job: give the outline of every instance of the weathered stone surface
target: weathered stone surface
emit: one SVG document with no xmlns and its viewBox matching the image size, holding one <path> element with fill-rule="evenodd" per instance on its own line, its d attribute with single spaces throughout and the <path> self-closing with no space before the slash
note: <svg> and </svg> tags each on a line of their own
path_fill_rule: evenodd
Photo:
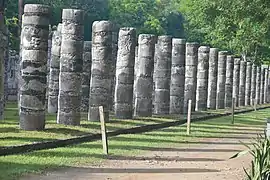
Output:
<svg viewBox="0 0 270 180">
<path fill-rule="evenodd" d="M 49 91 L 50 75 L 50 66 L 51 56 L 52 40 L 52 36 L 50 36 L 51 32 L 50 34 L 50 30 L 49 32 L 48 47 L 48 52 L 47 67 L 47 77 L 46 75 L 47 81 L 46 94 L 45 98 L 46 96 L 45 104 L 46 102 L 46 106 L 48 109 L 48 103 Z"/>
<path fill-rule="evenodd" d="M 155 85 L 155 97 L 154 110 L 154 114 L 161 115 L 165 114 L 169 114 L 170 106 L 170 90 L 171 70 L 172 46 L 172 37 L 170 36 L 158 36 L 156 59 L 157 60 L 154 71 L 155 73 L 155 81 L 154 79 Z"/>
<path fill-rule="evenodd" d="M 170 96 L 170 114 L 176 114 L 183 113 L 184 94 L 185 82 L 185 67 L 186 41 L 185 39 L 181 39 L 173 38 L 172 41 L 172 60 L 171 75 Z"/>
<path fill-rule="evenodd" d="M 19 54 L 14 50 L 10 50 L 9 53 L 9 57 L 7 71 L 8 92 L 7 91 L 8 95 L 7 100 L 10 101 L 17 101 L 18 99 L 17 95 L 18 91 L 18 76 L 20 72 L 19 71 L 19 65 L 20 67 L 19 60 Z"/>
<path fill-rule="evenodd" d="M 62 35 L 60 64 L 59 83 L 58 107 L 57 118 L 57 123 L 61 124 L 70 125 L 80 125 L 80 115 L 81 95 L 82 87 L 81 82 L 82 78 L 81 77 L 83 62 L 83 42 L 84 33 L 83 29 L 84 13 L 82 10 L 72 9 L 63 9 L 62 14 L 62 26 L 61 35 Z"/>
<path fill-rule="evenodd" d="M 265 93 L 264 95 L 265 90 L 264 92 L 265 84 L 265 78 L 266 70 L 265 66 L 262 66 L 261 71 L 261 81 L 260 96 L 260 104 L 263 104 L 264 103 L 264 99 Z"/>
<path fill-rule="evenodd" d="M 58 101 L 59 87 L 59 83 L 60 63 L 60 59 L 61 43 L 62 39 L 61 38 L 61 29 L 58 28 L 56 32 L 55 30 L 53 33 L 52 40 L 51 57 L 50 66 L 49 76 L 48 97 L 48 113 L 57 113 L 58 109 Z M 62 25 L 57 25 L 60 26 Z"/>
<path fill-rule="evenodd" d="M 240 64 L 240 74 L 239 79 L 240 77 L 239 86 L 239 106 L 245 106 L 245 94 L 246 78 L 246 61 L 241 61 Z"/>
<path fill-rule="evenodd" d="M 208 79 L 209 71 L 208 73 L 209 67 L 209 55 L 210 47 L 206 46 L 200 46 L 198 50 L 198 58 L 197 77 L 197 81 L 196 100 L 196 111 L 203 111 L 207 110 L 207 103 L 208 83 Z"/>
<path fill-rule="evenodd" d="M 199 44 L 195 42 L 192 43 L 188 42 L 186 44 L 186 51 L 185 66 L 186 64 L 185 73 L 185 83 L 184 102 L 184 107 L 183 112 L 186 113 L 187 113 L 188 107 L 188 101 L 191 100 L 192 100 L 192 111 L 195 111 L 196 101 L 196 95 L 197 79 L 197 75 L 198 55 L 198 50 Z"/>
<path fill-rule="evenodd" d="M 135 97 L 135 104 L 134 115 L 137 116 L 143 116 L 147 117 L 152 116 L 152 101 L 153 79 L 154 60 L 155 42 L 155 36 L 151 34 L 140 34 L 138 40 L 138 58 L 139 64 L 136 75 L 136 79 L 135 84 L 136 88 Z"/>
<path fill-rule="evenodd" d="M 233 96 L 235 99 L 235 105 L 236 107 L 239 106 L 239 91 L 240 75 L 240 63 L 241 59 L 237 57 L 235 57 L 234 60 L 234 65 L 233 80 Z"/>
<path fill-rule="evenodd" d="M 256 81 L 256 97 L 255 95 L 256 103 L 259 104 L 260 103 L 260 99 L 261 85 L 261 66 L 259 66 L 261 65 L 257 66 L 257 70 Z"/>
<path fill-rule="evenodd" d="M 264 99 L 263 103 L 267 103 L 269 101 L 267 100 L 269 95 L 268 93 L 269 91 L 268 92 L 269 81 L 268 83 L 269 79 L 269 67 L 268 65 L 265 69 L 266 73 L 265 71 L 265 79 L 264 94 Z"/>
<path fill-rule="evenodd" d="M 252 64 L 251 62 L 247 62 L 246 67 L 246 79 L 245 94 L 245 104 L 246 106 L 251 105 L 251 100 L 250 102 L 251 96 L 251 88 L 252 72 Z"/>
<path fill-rule="evenodd" d="M 39 4 L 26 4 L 24 8 L 24 15 L 22 23 L 21 40 L 22 47 L 21 54 L 22 61 L 21 64 L 20 102 L 19 108 L 20 128 L 24 130 L 43 130 L 45 127 L 45 96 L 47 84 L 46 74 L 47 74 L 48 43 L 49 27 L 49 19 L 50 9 L 48 6 Z"/>
<path fill-rule="evenodd" d="M 92 57 L 91 53 L 92 43 L 91 41 L 85 41 L 84 44 L 83 58 L 83 62 L 82 85 L 82 97 L 81 108 L 81 112 L 88 112 L 89 108 L 89 101 L 90 85 L 91 71 Z"/>
<path fill-rule="evenodd" d="M 226 69 L 226 73 L 225 90 L 225 107 L 230 107 L 228 108 L 232 107 L 233 90 L 233 79 L 234 63 L 234 57 L 231 55 L 227 55 Z"/>
<path fill-rule="evenodd" d="M 257 80 L 256 82 L 257 76 L 257 66 L 254 64 L 252 64 L 252 68 L 251 83 L 251 91 L 250 100 L 252 104 L 254 104 L 256 97 L 256 86 L 257 82 L 256 84 Z"/>
<path fill-rule="evenodd" d="M 4 45 L 4 108 L 6 105 L 6 103 L 8 99 L 7 100 L 8 96 L 8 69 L 9 53 L 9 42 L 10 40 L 9 35 L 9 31 L 7 26 L 5 26 L 3 31 L 4 41 L 1 42 L 4 43 L 5 47 Z"/>
<path fill-rule="evenodd" d="M 133 113 L 134 115 L 135 100 L 136 85 L 136 79 L 139 66 L 138 55 L 138 46 L 136 46 L 135 49 L 135 56 L 134 71 L 134 76 L 133 91 Z"/>
<path fill-rule="evenodd" d="M 91 73 L 90 88 L 89 107 L 88 120 L 95 121 L 100 121 L 99 114 L 99 106 L 103 106 L 104 110 L 104 115 L 105 121 L 109 121 L 109 111 L 111 99 L 110 100 L 111 92 L 111 79 L 110 74 L 111 76 L 112 52 L 112 38 L 113 24 L 109 21 L 95 21 L 92 26 L 92 62 Z"/>
<path fill-rule="evenodd" d="M 216 99 L 217 91 L 216 93 L 217 87 L 217 79 L 218 61 L 218 49 L 216 48 L 210 48 L 209 57 L 209 68 L 208 85 L 208 90 L 207 103 L 207 107 L 210 109 L 216 109 Z"/>
<path fill-rule="evenodd" d="M 118 45 L 118 50 L 116 66 L 116 73 L 115 98 L 115 114 L 117 118 L 124 119 L 132 119 L 133 113 L 133 103 L 132 105 L 133 97 L 134 72 L 135 57 L 136 39 L 136 32 L 135 28 L 121 28 L 119 32 Z"/>
<path fill-rule="evenodd" d="M 220 51 L 218 55 L 218 66 L 217 83 L 217 91 L 216 104 L 216 108 L 219 109 L 224 109 L 225 107 L 225 91 L 226 73 L 226 65 L 227 55 L 227 51 Z"/>
</svg>

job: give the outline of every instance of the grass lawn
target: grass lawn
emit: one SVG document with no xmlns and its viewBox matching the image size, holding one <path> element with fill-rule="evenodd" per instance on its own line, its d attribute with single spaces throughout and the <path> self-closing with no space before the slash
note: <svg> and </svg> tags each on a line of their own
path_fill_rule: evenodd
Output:
<svg viewBox="0 0 270 180">
<path fill-rule="evenodd" d="M 232 132 L 238 132 L 237 128 L 251 127 L 254 129 L 261 129 L 265 127 L 265 118 L 270 116 L 269 108 L 264 110 L 243 114 L 239 114 L 235 116 L 235 124 L 231 126 L 231 118 L 230 116 L 218 118 L 202 122 L 192 123 L 191 136 L 185 136 L 186 129 L 184 125 L 180 126 L 167 128 L 160 130 L 140 134 L 126 135 L 122 135 L 115 137 L 109 138 L 109 150 L 111 158 L 128 158 L 137 154 L 163 147 L 167 148 L 182 144 L 184 146 L 186 142 L 195 143 L 200 143 L 199 138 L 219 137 L 230 136 Z M 102 154 L 102 144 L 100 141 L 85 143 L 69 147 L 38 151 L 26 154 L 0 157 L 0 180 L 12 180 L 26 173 L 41 173 L 48 169 L 61 168 L 73 166 L 81 166 L 89 164 L 96 164 L 104 161 L 107 157 Z M 83 131 L 83 127 L 71 129 L 71 132 L 77 130 L 84 132 L 91 131 L 88 127 Z M 25 138 L 31 138 L 32 134 L 37 139 L 36 131 L 27 135 L 25 132 Z M 92 127 L 99 126 L 99 123 L 91 123 L 85 122 L 83 123 L 92 125 Z M 63 131 L 67 133 L 61 137 L 73 136 L 68 131 Z M 59 137 L 57 130 L 57 126 L 49 124 L 49 126 L 55 126 L 55 132 Z M 11 124 L 11 128 L 14 128 L 15 121 Z M 134 122 L 141 123 L 140 121 L 130 121 L 130 124 Z M 115 125 L 110 123 L 109 128 Z M 149 123 L 148 121 L 143 121 L 143 123 Z M 59 126 L 60 128 L 64 128 L 63 126 Z M 132 125 L 128 124 L 129 128 Z M 56 137 L 51 136 L 52 139 Z"/>
<path fill-rule="evenodd" d="M 82 115 L 81 126 L 68 126 L 56 124 L 56 115 L 47 115 L 46 122 L 46 129 L 43 131 L 24 131 L 19 129 L 18 121 L 18 115 L 17 104 L 8 104 L 5 113 L 5 120 L 0 121 L 0 146 L 8 146 L 24 144 L 53 140 L 58 139 L 64 139 L 72 137 L 100 132 L 100 122 L 91 122 L 87 121 L 87 114 Z M 182 115 L 169 115 L 171 116 L 154 117 L 148 118 L 144 118 L 129 120 L 118 120 L 111 116 L 111 121 L 107 123 L 107 127 L 108 131 L 112 131 L 120 129 L 129 128 L 150 124 L 154 124 L 172 121 L 179 119 L 185 119 L 186 117 Z M 206 112 L 197 112 L 192 114 L 192 118 L 205 116 L 209 113 L 221 113 L 225 110 L 212 111 L 214 110 Z"/>
</svg>

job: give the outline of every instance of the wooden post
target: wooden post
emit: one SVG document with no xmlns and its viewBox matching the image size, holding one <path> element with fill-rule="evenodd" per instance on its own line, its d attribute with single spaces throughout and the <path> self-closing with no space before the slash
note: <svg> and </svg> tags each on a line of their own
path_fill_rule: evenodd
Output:
<svg viewBox="0 0 270 180">
<path fill-rule="evenodd" d="M 188 103 L 188 107 L 187 122 L 187 135 L 190 135 L 190 131 L 191 117 L 192 104 L 192 100 L 189 100 Z"/>
<path fill-rule="evenodd" d="M 99 113 L 100 117 L 101 129 L 102 138 L 103 150 L 104 154 L 108 155 L 108 142 L 107 137 L 106 126 L 104 118 L 104 115 L 103 106 L 99 106 Z"/>
<path fill-rule="evenodd" d="M 231 111 L 232 117 L 232 124 L 234 124 L 234 118 L 235 104 L 235 97 L 233 97 L 232 100 L 232 113 Z"/>
</svg>

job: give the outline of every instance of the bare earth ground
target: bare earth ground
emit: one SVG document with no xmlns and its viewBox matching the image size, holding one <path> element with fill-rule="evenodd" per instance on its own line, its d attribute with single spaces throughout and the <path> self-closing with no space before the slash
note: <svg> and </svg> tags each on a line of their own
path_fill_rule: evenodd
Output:
<svg viewBox="0 0 270 180">
<path fill-rule="evenodd" d="M 65 169 L 49 172 L 43 175 L 31 175 L 23 178 L 20 180 L 102 180 L 168 180 L 216 180 L 237 180 L 244 179 L 245 175 L 243 170 L 243 166 L 248 168 L 251 161 L 251 156 L 247 155 L 236 159 L 228 159 L 238 151 L 246 149 L 240 142 L 251 142 L 258 132 L 258 129 L 244 128 L 239 128 L 238 132 L 230 134 L 230 137 L 222 138 L 210 138 L 200 139 L 200 143 L 194 144 L 192 143 L 188 144 L 184 147 L 177 144 L 173 147 L 160 148 L 139 156 L 132 156 L 126 159 L 109 156 L 107 160 L 101 165 L 93 165 L 86 167 L 81 167 Z"/>
</svg>

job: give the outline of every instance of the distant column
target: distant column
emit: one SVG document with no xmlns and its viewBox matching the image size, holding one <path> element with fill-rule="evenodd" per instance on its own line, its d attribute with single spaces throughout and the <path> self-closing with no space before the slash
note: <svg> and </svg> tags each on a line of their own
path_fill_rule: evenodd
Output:
<svg viewBox="0 0 270 180">
<path fill-rule="evenodd" d="M 264 102 L 262 103 L 266 104 L 267 103 L 267 99 L 269 94 L 268 93 L 268 87 L 269 83 L 268 85 L 269 73 L 269 66 L 267 66 L 265 70 L 266 71 L 265 74 L 265 79 L 264 94 Z"/>
<path fill-rule="evenodd" d="M 208 85 L 208 90 L 207 103 L 207 107 L 211 109 L 216 109 L 216 105 L 217 85 L 217 76 L 218 58 L 218 49 L 216 48 L 210 48 L 209 57 L 209 68 Z"/>
<path fill-rule="evenodd" d="M 245 105 L 248 106 L 251 104 L 251 100 L 250 102 L 251 96 L 251 88 L 252 72 L 252 64 L 251 62 L 247 62 L 246 67 L 246 79 L 245 94 Z"/>
<path fill-rule="evenodd" d="M 155 98 L 154 113 L 159 115 L 168 114 L 169 114 L 170 104 L 170 89 L 171 69 L 172 45 L 172 37 L 170 36 L 159 36 L 158 39 L 158 45 L 157 60 L 156 65 L 154 70 L 155 74 Z"/>
<path fill-rule="evenodd" d="M 233 88 L 233 79 L 234 63 L 234 57 L 232 55 L 228 55 L 227 58 L 226 67 L 227 71 L 226 69 L 226 74 L 225 91 L 225 107 L 228 108 L 232 107 Z"/>
<path fill-rule="evenodd" d="M 118 30 L 119 30 L 113 23 L 112 38 L 112 55 L 111 68 L 110 73 L 111 71 L 111 91 L 110 89 L 111 93 L 110 100 L 109 106 L 110 104 L 110 110 L 114 111 L 114 107 L 115 103 L 114 101 L 115 97 L 114 98 L 115 93 L 115 89 L 116 79 L 115 74 L 116 76 L 116 63 L 117 59 L 118 43 Z"/>
<path fill-rule="evenodd" d="M 176 114 L 183 113 L 184 94 L 185 82 L 185 57 L 186 51 L 185 53 L 186 45 L 186 41 L 185 39 L 181 39 L 173 38 L 172 41 L 172 59 L 171 76 L 170 97 L 170 114 Z"/>
<path fill-rule="evenodd" d="M 256 97 L 255 98 L 258 105 L 260 103 L 260 99 L 261 85 L 261 66 L 259 66 L 261 65 L 257 66 L 257 70 L 256 81 Z"/>
<path fill-rule="evenodd" d="M 99 106 L 103 106 L 104 110 L 104 115 L 105 121 L 109 121 L 109 109 L 111 105 L 111 80 L 112 82 L 111 75 L 112 53 L 112 38 L 113 24 L 109 21 L 95 21 L 92 26 L 92 62 L 91 73 L 90 90 L 89 107 L 88 120 L 95 121 L 100 121 L 99 114 Z"/>
<path fill-rule="evenodd" d="M 84 36 L 83 31 L 84 27 L 83 25 L 84 17 L 84 13 L 82 10 L 72 9 L 63 9 L 62 16 L 62 36 L 61 51 L 60 64 L 59 85 L 58 108 L 57 123 L 67 125 L 79 125 L 81 116 L 80 117 L 81 94 L 82 87 L 81 84 L 81 77 L 83 62 L 83 40 Z"/>
<path fill-rule="evenodd" d="M 60 24 L 59 23 L 57 31 L 53 31 L 52 42 L 51 54 L 50 69 L 49 79 L 48 92 L 48 113 L 57 113 L 58 109 L 58 102 L 59 86 L 59 82 L 60 64 L 60 60 L 61 44 L 62 38 L 61 33 L 62 25 Z"/>
<path fill-rule="evenodd" d="M 117 59 L 116 66 L 116 75 L 115 96 L 114 94 L 115 100 L 114 99 L 115 105 L 115 114 L 117 118 L 124 119 L 132 119 L 133 113 L 133 107 L 132 103 L 133 97 L 134 72 L 135 57 L 136 39 L 136 29 L 134 28 L 121 28 L 119 32 L 118 49 Z"/>
<path fill-rule="evenodd" d="M 24 8 L 24 15 L 22 24 L 23 28 L 21 32 L 22 46 L 22 53 L 21 72 L 20 95 L 20 104 L 19 108 L 20 128 L 24 130 L 43 130 L 45 127 L 45 96 L 47 84 L 47 77 L 46 79 L 47 71 L 48 45 L 49 25 L 49 20 L 50 10 L 49 6 L 38 4 L 26 4 Z"/>
<path fill-rule="evenodd" d="M 240 75 L 239 79 L 240 77 L 239 88 L 240 88 L 239 91 L 239 106 L 245 106 L 245 94 L 246 78 L 246 61 L 241 61 L 240 64 Z"/>
<path fill-rule="evenodd" d="M 207 110 L 207 106 L 208 80 L 209 58 L 209 54 L 210 48 L 207 46 L 200 46 L 198 50 L 198 58 L 197 77 L 197 81 L 196 100 L 196 111 L 205 111 Z"/>
<path fill-rule="evenodd" d="M 256 99 L 256 87 L 257 71 L 257 66 L 254 64 L 252 64 L 252 68 L 251 83 L 251 95 L 250 99 L 251 98 L 250 100 L 253 105 L 254 102 L 252 101 Z"/>
<path fill-rule="evenodd" d="M 197 79 L 197 75 L 198 55 L 198 50 L 199 44 L 195 42 L 192 43 L 188 42 L 186 44 L 186 57 L 185 62 L 186 66 L 185 71 L 185 84 L 184 103 L 184 109 L 183 111 L 186 115 L 188 108 L 188 101 L 191 100 L 192 100 L 192 111 L 195 111 L 196 101 L 196 95 Z"/>
<path fill-rule="evenodd" d="M 264 93 L 265 81 L 265 77 L 266 71 L 265 66 L 262 66 L 261 71 L 261 82 L 260 97 L 260 104 L 263 104 L 264 102 L 264 98 L 265 94 Z"/>
<path fill-rule="evenodd" d="M 136 79 L 139 66 L 138 55 L 138 46 L 136 46 L 135 49 L 135 56 L 134 71 L 134 76 L 133 91 L 133 116 L 134 114 L 135 100 L 136 84 L 137 80 Z"/>
<path fill-rule="evenodd" d="M 92 43 L 91 41 L 84 41 L 83 59 L 82 78 L 82 91 L 81 108 L 81 112 L 88 112 L 89 108 L 89 96 L 91 72 L 92 57 L 91 53 Z"/>
<path fill-rule="evenodd" d="M 238 107 L 239 105 L 239 91 L 240 75 L 240 63 L 241 59 L 240 58 L 236 58 L 235 56 L 234 61 L 234 66 L 233 81 L 233 96 L 235 99 L 235 106 Z"/>
<path fill-rule="evenodd" d="M 150 34 L 140 34 L 138 40 L 138 56 L 139 66 L 137 74 L 136 72 L 137 77 L 136 77 L 135 108 L 134 112 L 135 116 L 152 116 L 152 101 L 153 79 L 154 58 L 155 44 L 155 36 Z"/>
<path fill-rule="evenodd" d="M 224 109 L 225 107 L 225 90 L 226 72 L 226 65 L 227 55 L 227 51 L 220 51 L 218 57 L 218 67 L 217 84 L 217 96 L 216 103 L 217 101 L 216 108 L 219 109 Z"/>
</svg>

